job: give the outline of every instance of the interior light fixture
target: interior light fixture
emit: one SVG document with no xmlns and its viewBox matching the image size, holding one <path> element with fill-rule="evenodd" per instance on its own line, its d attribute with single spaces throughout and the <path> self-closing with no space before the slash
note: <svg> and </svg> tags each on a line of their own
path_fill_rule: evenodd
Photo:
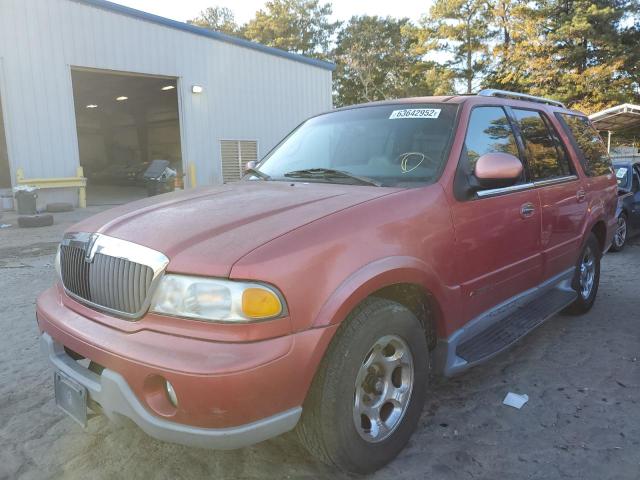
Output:
<svg viewBox="0 0 640 480">
<path fill-rule="evenodd" d="M 126 96 L 120 96 L 115 99 L 118 101 L 123 101 L 128 100 L 128 97 Z"/>
<path fill-rule="evenodd" d="M 161 88 L 161 90 L 166 91 L 174 89 L 176 87 L 173 85 L 166 85 Z"/>
<path fill-rule="evenodd" d="M 86 108 L 89 109 L 93 109 L 98 108 L 98 105 L 96 104 L 90 104 L 86 105 Z"/>
<path fill-rule="evenodd" d="M 192 93 L 197 94 L 199 94 L 203 92 L 203 87 L 199 85 L 193 85 L 192 88 Z"/>
</svg>

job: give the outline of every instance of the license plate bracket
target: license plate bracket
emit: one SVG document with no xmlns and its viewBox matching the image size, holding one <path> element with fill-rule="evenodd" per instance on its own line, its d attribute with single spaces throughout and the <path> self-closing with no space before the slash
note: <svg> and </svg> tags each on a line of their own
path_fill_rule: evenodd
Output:
<svg viewBox="0 0 640 480">
<path fill-rule="evenodd" d="M 57 371 L 54 374 L 54 387 L 56 404 L 75 421 L 85 429 L 87 425 L 87 389 L 61 372 Z"/>
</svg>

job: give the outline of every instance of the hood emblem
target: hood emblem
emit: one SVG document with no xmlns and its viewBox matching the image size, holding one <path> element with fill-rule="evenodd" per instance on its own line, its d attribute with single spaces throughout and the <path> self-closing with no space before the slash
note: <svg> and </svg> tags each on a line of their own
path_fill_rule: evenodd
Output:
<svg viewBox="0 0 640 480">
<path fill-rule="evenodd" d="M 92 233 L 86 245 L 85 250 L 85 260 L 87 263 L 91 263 L 93 259 L 95 253 L 94 248 L 94 246 L 98 238 L 98 234 L 93 234 Z"/>
</svg>

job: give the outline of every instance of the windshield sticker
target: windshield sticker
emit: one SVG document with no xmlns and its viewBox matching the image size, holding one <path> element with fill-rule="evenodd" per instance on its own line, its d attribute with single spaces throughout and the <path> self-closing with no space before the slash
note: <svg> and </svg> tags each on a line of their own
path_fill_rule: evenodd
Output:
<svg viewBox="0 0 640 480">
<path fill-rule="evenodd" d="M 616 177 L 619 179 L 623 179 L 627 172 L 627 168 L 625 167 L 620 167 L 616 172 Z"/>
<path fill-rule="evenodd" d="M 423 119 L 427 118 L 436 119 L 438 118 L 441 111 L 441 109 L 405 109 L 401 110 L 394 110 L 390 115 L 389 119 L 401 119 L 414 118 Z"/>
</svg>

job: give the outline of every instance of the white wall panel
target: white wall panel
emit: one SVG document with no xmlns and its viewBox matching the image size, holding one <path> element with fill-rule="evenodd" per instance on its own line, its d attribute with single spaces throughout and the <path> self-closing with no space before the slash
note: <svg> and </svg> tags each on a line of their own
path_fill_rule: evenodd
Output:
<svg viewBox="0 0 640 480">
<path fill-rule="evenodd" d="M 79 163 L 72 87 L 70 70 L 72 66 L 177 77 L 181 110 L 183 156 L 185 163 L 196 163 L 199 184 L 221 183 L 220 139 L 256 139 L 262 156 L 283 136 L 305 118 L 331 108 L 331 72 L 327 69 L 240 46 L 69 0 L 0 0 L 0 55 L 3 71 L 1 88 L 13 174 L 20 166 L 28 177 L 56 177 L 73 175 Z M 203 85 L 205 91 L 199 95 L 191 94 L 193 84 Z"/>
</svg>

